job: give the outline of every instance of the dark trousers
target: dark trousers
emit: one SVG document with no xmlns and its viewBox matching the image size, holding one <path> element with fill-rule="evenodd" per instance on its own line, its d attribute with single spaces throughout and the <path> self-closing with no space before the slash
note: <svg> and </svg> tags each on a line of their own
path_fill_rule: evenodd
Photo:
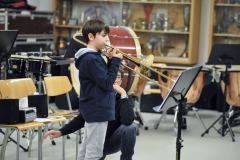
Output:
<svg viewBox="0 0 240 160">
<path fill-rule="evenodd" d="M 105 155 L 99 160 L 104 160 L 106 156 L 107 155 L 115 153 L 119 151 L 121 151 L 121 155 L 120 160 L 132 160 L 132 157 L 134 153 L 134 148 L 136 140 L 136 129 L 137 131 L 135 124 L 132 124 L 128 126 L 122 125 L 118 128 L 110 138 L 105 140 L 103 155 Z"/>
</svg>

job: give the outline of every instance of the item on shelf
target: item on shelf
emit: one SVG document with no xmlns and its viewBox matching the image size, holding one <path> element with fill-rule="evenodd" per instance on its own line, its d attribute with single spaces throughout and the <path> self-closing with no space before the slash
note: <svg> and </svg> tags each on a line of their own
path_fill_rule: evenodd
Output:
<svg viewBox="0 0 240 160">
<path fill-rule="evenodd" d="M 165 56 L 163 57 L 167 56 L 168 53 L 166 52 L 168 52 L 166 46 L 167 42 L 168 44 L 168 40 L 165 36 L 161 36 L 159 39 L 159 43 L 160 51 L 161 56 Z"/>
<path fill-rule="evenodd" d="M 76 18 L 70 18 L 68 22 L 68 25 L 77 25 L 78 23 L 78 19 Z"/>
<path fill-rule="evenodd" d="M 111 21 L 111 24 L 109 25 L 113 26 L 117 26 L 117 17 L 113 17 Z"/>
<path fill-rule="evenodd" d="M 133 29 L 137 29 L 138 27 L 137 20 L 134 20 L 132 26 Z"/>
<path fill-rule="evenodd" d="M 92 19 L 97 19 L 101 20 L 107 24 L 110 25 L 112 24 L 112 20 L 117 17 L 116 13 L 111 9 L 111 6 L 105 4 L 105 3 L 103 4 L 99 4 L 93 5 L 89 7 L 87 7 L 81 15 L 81 16 L 85 17 L 82 19 L 81 17 L 81 21 L 85 22 L 86 21 Z M 118 25 L 117 23 L 115 24 Z M 115 21 L 117 22 L 117 20 Z"/>
<path fill-rule="evenodd" d="M 185 32 L 189 31 L 190 16 L 190 7 L 189 6 L 185 6 L 183 10 L 184 25 L 184 31 L 187 31 Z"/>
<path fill-rule="evenodd" d="M 146 21 L 144 19 L 141 23 L 141 29 L 145 30 L 146 28 Z"/>
<path fill-rule="evenodd" d="M 168 17 L 164 17 L 163 30 L 166 31 L 169 29 L 169 21 Z"/>
<path fill-rule="evenodd" d="M 122 11 L 122 25 L 124 26 L 128 26 L 129 22 L 129 18 L 130 14 L 129 4 L 128 3 L 124 3 Z"/>
<path fill-rule="evenodd" d="M 161 30 L 165 30 L 166 29 L 167 31 L 168 23 L 168 17 L 167 10 L 165 9 L 159 9 L 156 13 L 156 19 L 158 26 L 159 29 Z"/>
<path fill-rule="evenodd" d="M 68 22 L 71 17 L 72 2 L 73 1 L 68 0 L 64 0 L 62 1 L 61 12 L 62 10 L 61 15 L 61 19 L 60 17 L 61 24 L 65 25 L 69 23 Z"/>
<path fill-rule="evenodd" d="M 151 4 L 143 4 L 144 11 L 145 17 L 146 22 L 149 24 L 151 24 L 150 19 L 150 17 L 152 13 L 153 5 Z M 153 27 L 148 27 L 150 29 Z"/>
<path fill-rule="evenodd" d="M 148 55 L 152 54 L 153 55 L 158 55 L 159 54 L 159 50 L 158 41 L 156 37 L 151 37 L 147 43 L 146 44 L 146 51 Z"/>
<path fill-rule="evenodd" d="M 150 25 L 149 29 L 154 30 L 158 29 L 157 28 L 156 20 L 155 22 L 154 19 L 151 23 L 151 27 Z"/>
<path fill-rule="evenodd" d="M 228 8 L 224 8 L 221 18 L 221 20 L 218 24 L 217 32 L 221 33 L 225 33 L 228 32 L 228 29 L 232 22 L 232 19 L 229 14 L 229 10 Z"/>
<path fill-rule="evenodd" d="M 234 17 L 233 16 L 234 21 L 238 28 L 239 27 L 240 29 L 240 13 L 238 13 L 240 12 L 236 13 Z"/>
</svg>

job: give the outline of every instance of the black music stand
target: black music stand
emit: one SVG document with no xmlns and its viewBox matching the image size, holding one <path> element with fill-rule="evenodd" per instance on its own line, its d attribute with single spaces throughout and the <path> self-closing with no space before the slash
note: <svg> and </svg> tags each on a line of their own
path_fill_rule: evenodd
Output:
<svg viewBox="0 0 240 160">
<path fill-rule="evenodd" d="M 225 83 L 224 92 L 223 90 L 224 98 L 222 109 L 223 111 L 222 115 L 217 118 L 201 135 L 202 137 L 207 133 L 208 133 L 211 128 L 215 126 L 215 125 L 218 121 L 222 120 L 222 126 L 221 135 L 223 136 L 226 134 L 224 134 L 226 130 L 225 123 L 227 123 L 227 127 L 229 130 L 232 140 L 233 141 L 235 141 L 234 136 L 234 134 L 228 121 L 228 116 L 226 113 L 226 108 L 227 104 L 226 100 L 227 92 L 227 85 L 229 84 L 228 75 L 228 69 L 230 69 L 232 65 L 239 65 L 240 63 L 240 53 L 239 55 L 240 45 L 238 44 L 215 44 L 212 49 L 211 54 L 207 63 L 207 65 L 222 65 L 225 67 L 225 71 L 221 73 L 221 80 Z"/>
<path fill-rule="evenodd" d="M 171 90 L 163 101 L 161 105 L 153 108 L 156 112 L 160 112 L 163 108 L 168 109 L 175 106 L 178 106 L 177 113 L 177 117 L 178 125 L 176 143 L 176 160 L 180 160 L 180 156 L 181 148 L 183 147 L 181 143 L 182 143 L 181 133 L 182 121 L 182 109 L 186 104 L 187 100 L 185 97 L 188 91 L 196 78 L 202 67 L 203 66 L 196 66 L 191 68 L 190 68 L 182 72 L 177 79 Z"/>
<path fill-rule="evenodd" d="M 16 39 L 18 32 L 18 30 L 0 30 L 0 80 L 1 78 L 1 65 L 4 60 L 6 60 L 7 61 L 10 56 L 12 52 L 12 50 L 11 52 L 14 43 Z"/>
</svg>

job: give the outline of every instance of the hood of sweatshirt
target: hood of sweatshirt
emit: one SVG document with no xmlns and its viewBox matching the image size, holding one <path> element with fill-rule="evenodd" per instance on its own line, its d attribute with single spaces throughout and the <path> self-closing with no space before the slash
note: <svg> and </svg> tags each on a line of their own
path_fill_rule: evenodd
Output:
<svg viewBox="0 0 240 160">
<path fill-rule="evenodd" d="M 77 69 L 79 65 L 78 65 L 80 61 L 80 60 L 83 56 L 84 55 L 88 52 L 98 52 L 96 50 L 89 48 L 83 48 L 79 49 L 77 53 L 76 53 L 74 57 L 75 57 L 75 65 Z"/>
</svg>

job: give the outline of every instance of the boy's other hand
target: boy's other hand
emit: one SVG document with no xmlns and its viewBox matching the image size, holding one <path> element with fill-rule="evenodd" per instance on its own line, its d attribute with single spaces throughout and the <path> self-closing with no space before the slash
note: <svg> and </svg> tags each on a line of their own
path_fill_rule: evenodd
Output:
<svg viewBox="0 0 240 160">
<path fill-rule="evenodd" d="M 122 54 L 118 49 L 114 48 L 112 52 L 112 57 L 114 57 L 118 58 L 123 59 L 123 55 Z"/>
<path fill-rule="evenodd" d="M 62 136 L 62 133 L 60 131 L 56 130 L 51 130 L 47 132 L 44 134 L 44 138 L 45 140 L 48 136 L 52 138 L 57 138 Z"/>
<path fill-rule="evenodd" d="M 107 48 L 105 54 L 107 57 L 111 59 L 113 54 L 113 49 L 111 48 Z"/>
</svg>

